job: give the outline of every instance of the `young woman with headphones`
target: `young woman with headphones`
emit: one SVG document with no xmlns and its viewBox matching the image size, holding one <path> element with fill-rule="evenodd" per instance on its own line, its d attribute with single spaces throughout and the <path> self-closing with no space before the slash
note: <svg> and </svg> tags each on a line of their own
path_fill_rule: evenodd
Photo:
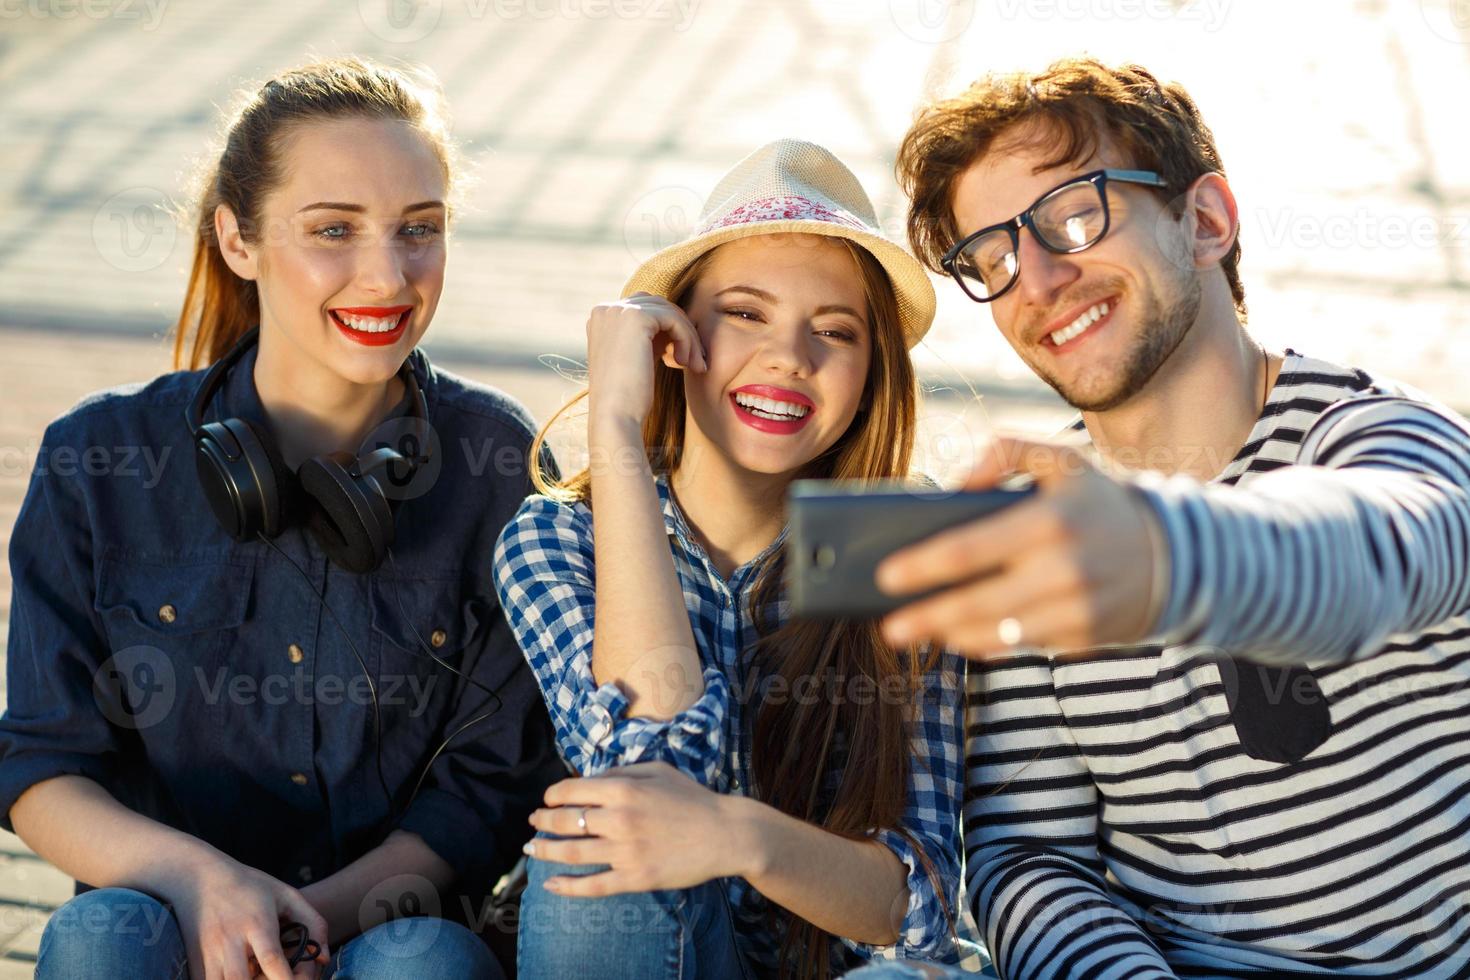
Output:
<svg viewBox="0 0 1470 980">
<path fill-rule="evenodd" d="M 506 395 L 435 369 L 415 346 L 428 328 L 443 286 L 453 158 L 438 88 L 418 73 L 342 58 L 287 71 L 250 95 L 233 119 L 199 201 L 196 252 L 175 348 L 176 363 L 194 368 L 92 396 L 51 424 L 13 536 L 8 710 L 0 722 L 0 821 L 86 889 L 53 916 L 40 945 L 38 977 L 234 978 L 500 976 L 485 943 L 449 916 L 471 914 L 530 834 L 527 816 L 560 772 L 546 713 L 497 603 L 488 560 L 496 538 L 531 486 L 526 457 L 535 434 L 526 411 Z M 147 446 L 165 463 L 156 484 L 121 470 L 51 465 L 97 446 Z"/>
</svg>

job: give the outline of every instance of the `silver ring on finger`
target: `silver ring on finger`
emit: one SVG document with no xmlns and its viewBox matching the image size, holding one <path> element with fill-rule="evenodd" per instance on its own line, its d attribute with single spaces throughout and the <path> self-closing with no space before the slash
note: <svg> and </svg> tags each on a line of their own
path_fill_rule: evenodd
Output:
<svg viewBox="0 0 1470 980">
<path fill-rule="evenodd" d="M 999 622 L 997 631 L 999 640 L 1006 646 L 1013 648 L 1021 644 L 1023 637 L 1023 628 L 1019 620 L 1013 617 L 1007 617 Z"/>
<path fill-rule="evenodd" d="M 584 835 L 588 834 L 587 816 L 588 808 L 584 806 L 580 810 L 577 821 L 578 830 Z"/>
</svg>

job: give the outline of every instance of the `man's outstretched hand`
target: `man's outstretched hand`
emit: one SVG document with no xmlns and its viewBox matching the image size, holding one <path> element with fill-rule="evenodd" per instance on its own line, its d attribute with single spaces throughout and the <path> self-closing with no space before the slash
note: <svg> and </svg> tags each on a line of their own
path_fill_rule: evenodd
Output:
<svg viewBox="0 0 1470 980">
<path fill-rule="evenodd" d="M 1065 650 L 1141 641 L 1152 627 L 1156 544 L 1163 532 L 1145 499 L 1124 481 L 1102 472 L 1075 449 L 1055 442 L 997 437 L 966 482 L 965 489 L 988 490 L 1010 473 L 1028 474 L 1035 479 L 1038 493 L 994 515 L 948 530 L 892 555 L 878 566 L 876 578 L 879 589 L 897 596 L 943 587 L 943 591 L 897 610 L 883 620 L 884 635 L 895 646 L 929 639 L 976 659 L 1020 645 Z"/>
</svg>

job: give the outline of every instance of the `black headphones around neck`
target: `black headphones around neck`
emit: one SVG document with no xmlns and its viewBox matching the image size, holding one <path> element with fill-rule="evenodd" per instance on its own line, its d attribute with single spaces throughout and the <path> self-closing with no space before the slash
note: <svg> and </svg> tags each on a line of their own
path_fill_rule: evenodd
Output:
<svg viewBox="0 0 1470 980">
<path fill-rule="evenodd" d="M 220 525 L 239 542 L 262 536 L 273 539 L 300 519 L 332 562 L 351 573 L 367 573 L 379 567 L 393 542 L 395 501 L 390 501 L 378 477 L 393 465 L 395 483 L 407 482 L 429 460 L 428 415 L 425 397 L 408 359 L 399 370 L 411 398 L 410 417 L 419 421 L 418 444 L 424 455 L 410 455 L 388 446 L 358 455 L 341 450 L 307 459 L 293 474 L 265 426 L 235 416 L 204 424 L 203 413 L 233 367 L 258 340 L 258 328 L 252 329 L 206 373 L 184 415 L 194 440 L 196 468 L 200 485 Z"/>
</svg>

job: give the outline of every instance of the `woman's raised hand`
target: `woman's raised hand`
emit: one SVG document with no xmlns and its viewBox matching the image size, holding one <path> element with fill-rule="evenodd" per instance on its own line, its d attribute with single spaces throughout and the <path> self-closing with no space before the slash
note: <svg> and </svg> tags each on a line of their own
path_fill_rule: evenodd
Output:
<svg viewBox="0 0 1470 980">
<path fill-rule="evenodd" d="M 245 980 L 258 975 L 273 980 L 317 977 L 329 958 L 326 921 L 297 890 L 268 875 L 220 854 L 181 878 L 163 897 L 172 904 L 188 953 L 190 973 L 197 980 Z M 304 924 L 310 937 L 322 947 L 317 957 L 299 964 L 292 970 L 281 945 L 281 928 L 287 920 Z"/>
<path fill-rule="evenodd" d="M 587 322 L 589 373 L 589 409 L 591 421 L 629 421 L 641 426 L 652 406 L 654 361 L 661 359 L 669 368 L 707 371 L 704 349 L 697 331 L 683 310 L 665 298 L 639 292 L 625 299 L 595 306 Z"/>
</svg>

